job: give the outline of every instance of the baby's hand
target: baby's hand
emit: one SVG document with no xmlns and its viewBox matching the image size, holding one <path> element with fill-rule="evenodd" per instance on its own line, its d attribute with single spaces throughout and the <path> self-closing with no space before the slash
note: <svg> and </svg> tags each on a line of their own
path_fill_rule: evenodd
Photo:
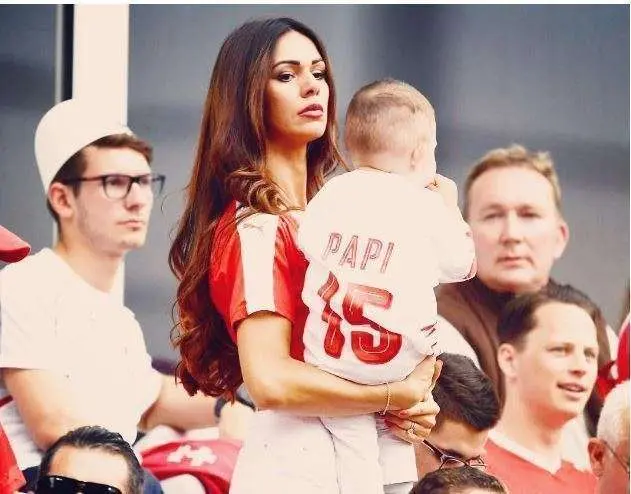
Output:
<svg viewBox="0 0 631 494">
<path fill-rule="evenodd" d="M 447 206 L 457 207 L 458 199 L 458 192 L 456 183 L 452 180 L 440 174 L 436 174 L 433 182 L 428 187 L 428 189 L 438 192 Z"/>
</svg>

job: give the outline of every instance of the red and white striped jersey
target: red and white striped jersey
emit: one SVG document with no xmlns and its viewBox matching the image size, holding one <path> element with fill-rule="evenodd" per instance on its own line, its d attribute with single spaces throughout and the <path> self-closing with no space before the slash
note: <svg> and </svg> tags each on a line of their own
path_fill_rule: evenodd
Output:
<svg viewBox="0 0 631 494">
<path fill-rule="evenodd" d="M 306 361 L 342 377 L 362 383 L 373 384 L 402 379 L 427 355 L 438 351 L 434 326 L 437 320 L 437 313 L 434 287 L 440 282 L 462 281 L 475 275 L 475 253 L 469 227 L 458 212 L 447 207 L 438 193 L 414 185 L 403 176 L 375 170 L 360 169 L 332 178 L 309 203 L 301 219 L 298 242 L 309 263 L 302 295 L 309 312 L 304 335 Z"/>
<path fill-rule="evenodd" d="M 307 310 L 301 299 L 301 294 L 307 262 L 296 245 L 297 215 L 293 213 L 278 215 L 257 213 L 237 222 L 237 216 L 243 213 L 237 207 L 237 203 L 233 201 L 226 209 L 217 226 L 214 237 L 210 259 L 209 280 L 211 297 L 227 326 L 232 338 L 236 343 L 236 326 L 246 317 L 259 311 L 270 311 L 282 315 L 292 323 L 291 357 L 303 361 L 303 348 L 302 336 Z"/>
</svg>

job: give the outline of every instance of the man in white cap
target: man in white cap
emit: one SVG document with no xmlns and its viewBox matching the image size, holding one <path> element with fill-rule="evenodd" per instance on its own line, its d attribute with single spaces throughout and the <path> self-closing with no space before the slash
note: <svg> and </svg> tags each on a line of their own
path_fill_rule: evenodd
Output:
<svg viewBox="0 0 631 494">
<path fill-rule="evenodd" d="M 120 433 L 130 443 L 134 443 L 138 427 L 145 430 L 159 424 L 166 424 L 181 430 L 214 425 L 215 398 L 201 396 L 189 397 L 182 387 L 153 369 L 138 321 L 115 293 L 116 278 L 126 253 L 144 245 L 154 195 L 161 193 L 165 177 L 151 172 L 152 147 L 137 137 L 128 127 L 104 117 L 92 102 L 73 99 L 57 104 L 41 119 L 35 135 L 35 152 L 50 211 L 57 223 L 59 239 L 52 249 L 46 248 L 16 265 L 9 266 L 0 273 L 0 367 L 2 374 L 0 385 L 0 423 L 7 433 L 19 465 L 29 483 L 36 478 L 42 452 L 68 431 L 84 425 L 99 425 Z M 223 407 L 221 421 L 241 420 L 249 408 L 236 404 Z M 161 492 L 157 482 L 148 481 L 144 492 Z"/>
</svg>

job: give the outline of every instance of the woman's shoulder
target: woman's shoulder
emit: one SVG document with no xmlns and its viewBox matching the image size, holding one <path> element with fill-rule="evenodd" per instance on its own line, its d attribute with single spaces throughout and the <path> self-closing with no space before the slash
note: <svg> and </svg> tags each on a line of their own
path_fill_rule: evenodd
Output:
<svg viewBox="0 0 631 494">
<path fill-rule="evenodd" d="M 236 240 L 238 244 L 259 245 L 275 245 L 282 244 L 288 246 L 295 246 L 301 211 L 292 211 L 276 214 L 253 211 L 234 203 L 226 208 L 218 225 L 215 238 L 215 247 L 220 246 L 220 250 L 227 248 Z"/>
</svg>

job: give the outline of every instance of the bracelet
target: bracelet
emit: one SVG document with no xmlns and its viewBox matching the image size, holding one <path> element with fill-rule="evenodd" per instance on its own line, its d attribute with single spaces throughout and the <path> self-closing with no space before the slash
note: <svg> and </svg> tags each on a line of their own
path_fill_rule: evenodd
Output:
<svg viewBox="0 0 631 494">
<path fill-rule="evenodd" d="M 389 382 L 385 382 L 386 387 L 387 397 L 385 406 L 383 410 L 378 413 L 382 416 L 384 416 L 388 411 L 390 406 L 391 398 L 391 391 Z"/>
</svg>

